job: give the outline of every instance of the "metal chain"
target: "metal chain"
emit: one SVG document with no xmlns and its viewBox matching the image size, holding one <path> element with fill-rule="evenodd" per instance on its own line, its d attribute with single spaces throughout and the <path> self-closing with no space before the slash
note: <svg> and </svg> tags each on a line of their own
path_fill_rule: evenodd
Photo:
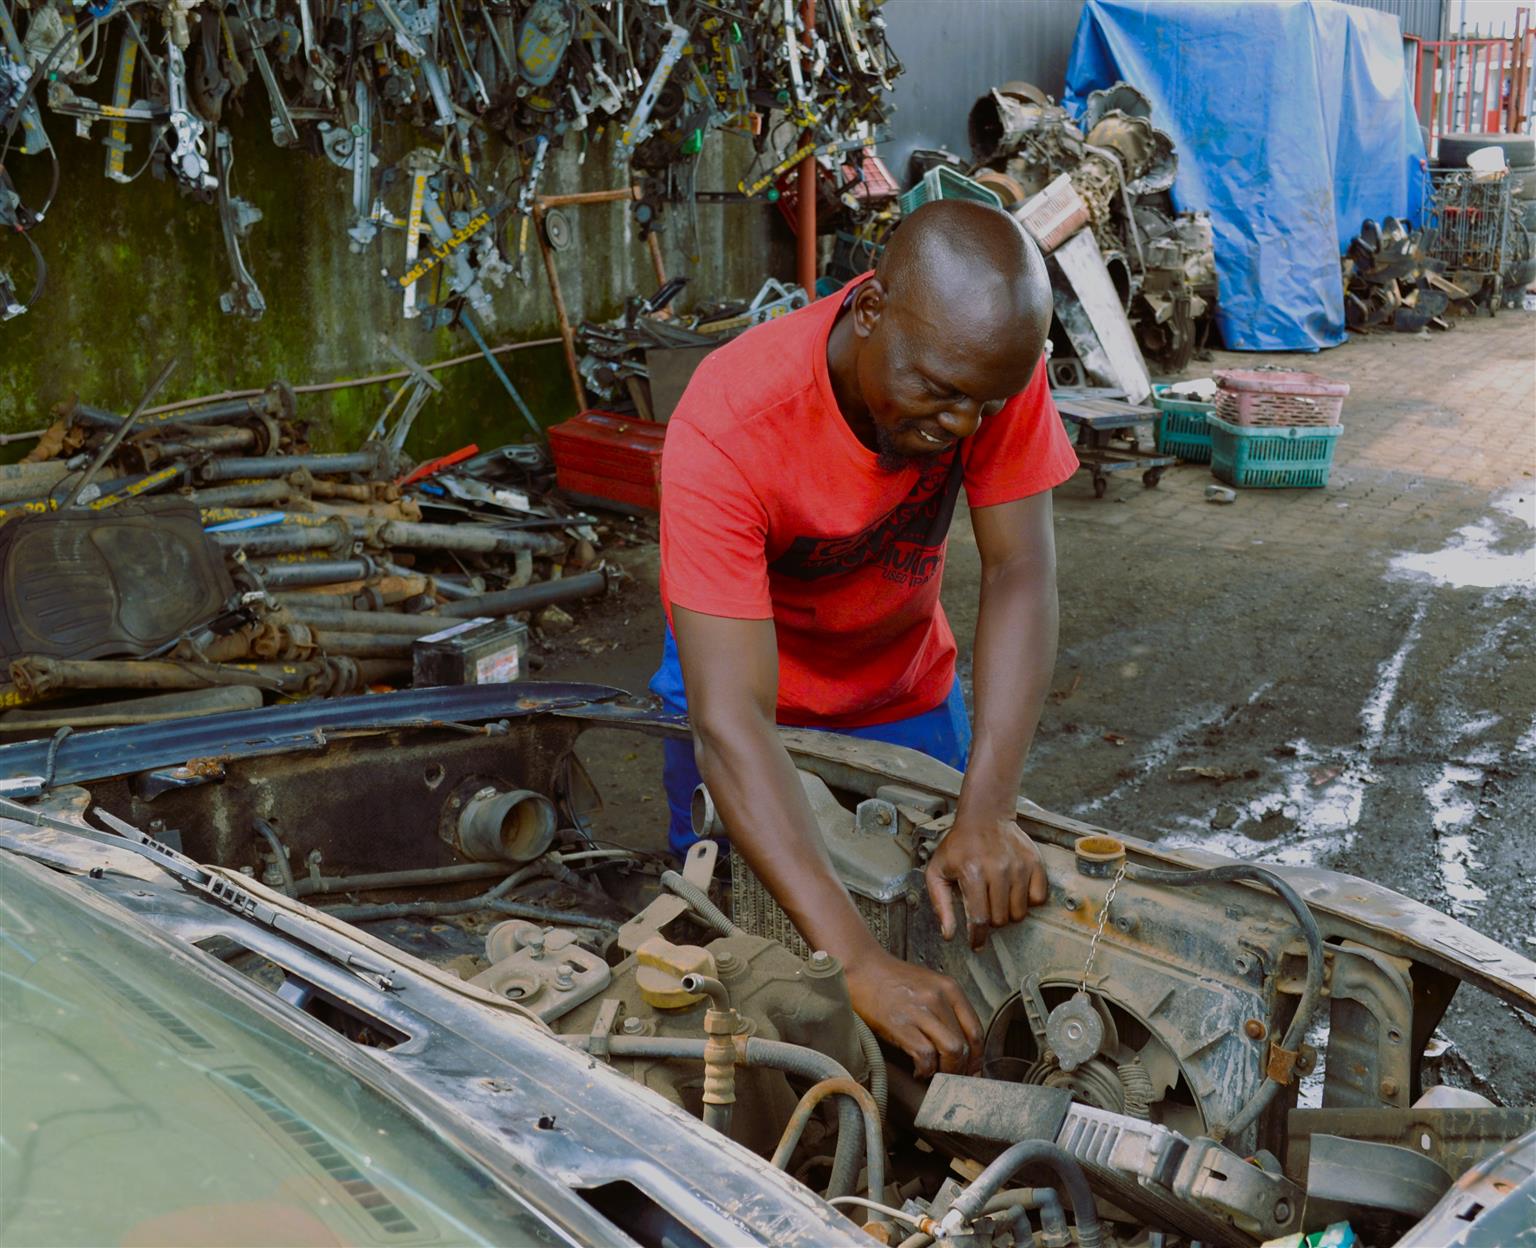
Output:
<svg viewBox="0 0 1536 1248">
<path fill-rule="evenodd" d="M 1110 907 L 1119 885 L 1126 873 L 1127 859 L 1122 857 L 1106 893 L 1102 907 L 1097 916 L 1095 933 L 1092 938 L 1082 974 L 1081 991 L 1086 996 L 1088 989 L 1088 980 L 1109 913 Z"/>
</svg>

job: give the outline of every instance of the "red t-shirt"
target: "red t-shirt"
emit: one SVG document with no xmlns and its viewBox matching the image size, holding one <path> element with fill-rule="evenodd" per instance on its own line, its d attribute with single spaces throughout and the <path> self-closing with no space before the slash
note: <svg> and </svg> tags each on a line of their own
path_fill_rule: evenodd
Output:
<svg viewBox="0 0 1536 1248">
<path fill-rule="evenodd" d="M 972 508 L 1008 503 L 1051 488 L 1071 476 L 1078 463 L 1049 392 L 1046 368 L 1038 366 L 1029 385 L 955 448 L 922 467 L 885 472 L 846 424 L 834 397 L 825 356 L 829 332 L 858 278 L 837 294 L 757 327 L 708 356 L 697 370 L 670 421 L 662 461 L 661 594 L 669 619 L 673 605 L 716 617 L 774 620 L 779 658 L 778 722 L 808 726 L 855 727 L 889 722 L 930 711 L 949 696 L 957 647 L 938 597 L 948 532 L 961 485 Z"/>
</svg>

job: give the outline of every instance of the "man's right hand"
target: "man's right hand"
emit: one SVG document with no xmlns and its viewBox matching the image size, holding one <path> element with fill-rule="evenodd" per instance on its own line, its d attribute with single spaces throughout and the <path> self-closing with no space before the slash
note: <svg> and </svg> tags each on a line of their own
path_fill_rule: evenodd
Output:
<svg viewBox="0 0 1536 1248">
<path fill-rule="evenodd" d="M 911 1058 L 917 1078 L 928 1079 L 939 1069 L 946 1073 L 972 1073 L 979 1068 L 984 1037 L 980 1020 L 956 982 L 945 975 L 905 962 L 882 951 L 844 969 L 854 1010 L 880 1038 L 903 1051 Z"/>
</svg>

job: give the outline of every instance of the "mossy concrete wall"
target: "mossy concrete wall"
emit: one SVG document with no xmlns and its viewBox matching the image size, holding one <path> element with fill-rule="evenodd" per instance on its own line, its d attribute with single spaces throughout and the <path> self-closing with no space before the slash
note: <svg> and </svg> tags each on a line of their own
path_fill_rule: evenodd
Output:
<svg viewBox="0 0 1536 1248">
<path fill-rule="evenodd" d="M 161 402 L 285 380 L 297 384 L 361 377 L 399 367 L 378 339 L 386 333 L 423 363 L 473 352 L 475 346 L 462 329 L 428 332 L 406 319 L 380 268 L 403 269 L 403 235 L 390 231 L 363 256 L 348 250 L 350 174 L 318 156 L 273 146 L 259 92 L 246 93 L 251 113 L 233 121 L 235 190 L 264 213 L 244 244 L 246 262 L 267 300 L 266 315 L 256 323 L 222 314 L 217 298 L 231 283 L 215 207 L 182 197 L 172 185 L 147 175 L 126 186 L 105 180 L 100 126 L 90 140 L 77 138 L 58 117 L 49 119 L 64 171 L 55 205 L 33 236 L 49 264 L 46 290 L 29 313 L 0 325 L 0 432 L 42 427 L 54 406 L 72 396 L 112 410 L 128 410 L 167 356 L 181 357 Z M 686 207 L 669 212 L 662 236 L 667 273 L 691 279 L 683 300 L 751 296 L 766 276 L 793 277 L 792 243 L 772 205 L 698 205 L 697 243 Z M 626 205 L 569 208 L 576 241 L 558 257 L 565 301 L 573 319 L 612 317 L 631 293 L 649 293 L 656 285 L 647 249 Z M 512 403 L 483 360 L 439 372 L 445 390 L 422 409 L 409 448 L 420 458 L 476 441 L 484 448 L 529 436 Z M 478 323 L 492 345 L 557 336 L 555 315 L 537 245 L 529 235 L 528 284 L 510 278 Z M 301 397 L 300 415 L 312 421 L 312 441 L 319 450 L 352 447 L 361 441 L 389 395 L 385 385 Z M 543 426 L 572 414 L 574 399 L 559 345 L 502 354 L 499 359 Z M 603 141 L 583 155 L 575 143 L 552 154 L 540 188 L 549 195 L 621 185 Z M 752 155 L 750 142 L 717 133 L 708 138 L 697 175 L 700 189 L 733 188 Z M 9 166 L 27 203 L 41 204 L 48 179 L 47 157 L 13 157 Z M 23 243 L 0 240 L 0 267 L 9 269 L 24 299 L 31 286 L 31 264 Z M 386 164 L 426 138 L 397 127 L 387 133 Z M 143 159 L 145 132 L 139 127 L 129 169 Z M 26 446 L 0 447 L 0 460 L 17 458 Z M 507 232 L 515 253 L 518 226 L 514 219 Z"/>
</svg>

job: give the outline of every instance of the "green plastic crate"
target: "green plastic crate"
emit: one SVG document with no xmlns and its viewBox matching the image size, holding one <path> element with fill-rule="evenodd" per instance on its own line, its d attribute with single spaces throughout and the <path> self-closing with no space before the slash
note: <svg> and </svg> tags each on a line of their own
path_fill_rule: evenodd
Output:
<svg viewBox="0 0 1536 1248">
<path fill-rule="evenodd" d="M 1173 455 L 1186 462 L 1209 463 L 1212 455 L 1211 440 L 1207 417 L 1214 414 L 1214 404 L 1171 395 L 1167 384 L 1153 384 L 1153 402 L 1160 412 L 1156 427 L 1156 446 L 1159 454 Z"/>
<path fill-rule="evenodd" d="M 902 216 L 909 215 L 924 204 L 937 199 L 968 200 L 984 203 L 999 209 L 1003 207 L 1001 197 L 988 188 L 943 164 L 929 170 L 918 183 L 900 196 L 899 202 Z"/>
<path fill-rule="evenodd" d="M 1236 426 L 1213 415 L 1208 418 L 1212 445 L 1212 472 L 1218 479 L 1238 488 L 1319 488 L 1327 485 L 1337 442 L 1343 426 Z"/>
</svg>

